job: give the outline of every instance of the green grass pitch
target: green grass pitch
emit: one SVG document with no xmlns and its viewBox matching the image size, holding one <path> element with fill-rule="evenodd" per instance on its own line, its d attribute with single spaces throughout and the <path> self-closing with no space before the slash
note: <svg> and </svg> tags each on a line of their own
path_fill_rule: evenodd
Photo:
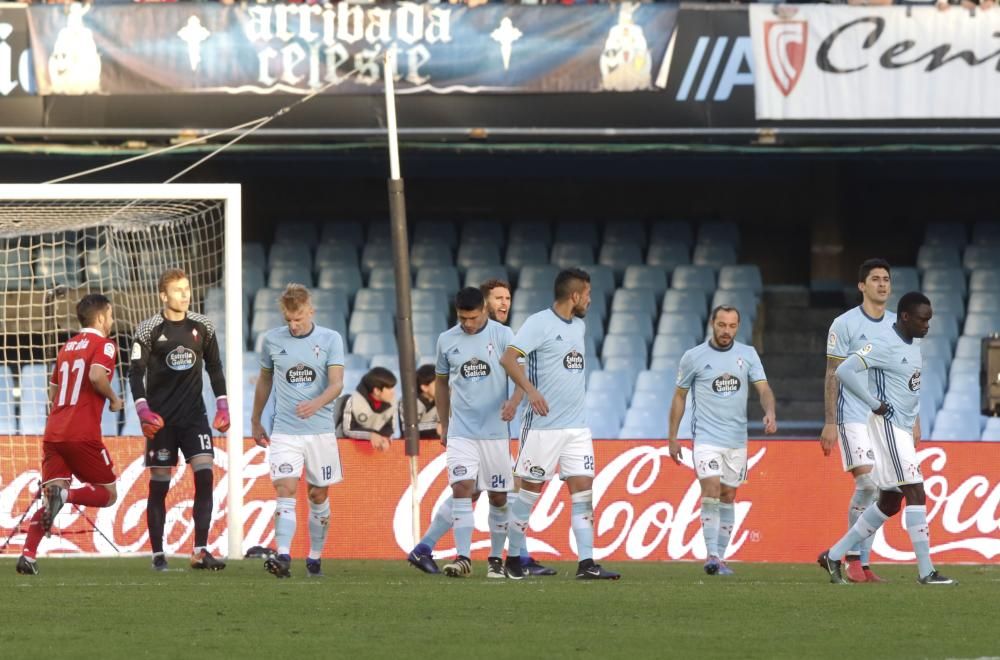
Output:
<svg viewBox="0 0 1000 660">
<path fill-rule="evenodd" d="M 710 658 L 975 658 L 1000 655 L 1000 566 L 945 566 L 941 571 L 962 581 L 958 587 L 922 587 L 916 583 L 914 566 L 879 566 L 890 584 L 833 586 L 816 565 L 733 564 L 737 577 L 707 577 L 695 563 L 613 563 L 624 576 L 620 582 L 577 582 L 571 578 L 575 564 L 555 563 L 559 576 L 512 581 L 485 580 L 485 561 L 475 561 L 475 575 L 467 580 L 423 575 L 403 562 L 324 560 L 325 579 L 306 579 L 301 559 L 293 565 L 293 579 L 278 580 L 265 572 L 259 560 L 232 562 L 224 572 L 207 574 L 186 569 L 184 558 L 176 557 L 167 573 L 153 573 L 146 558 L 110 559 L 41 559 L 39 576 L 16 576 L 13 560 L 0 559 L 0 657 L 117 658 L 382 658 L 431 660 L 435 658 Z"/>
</svg>

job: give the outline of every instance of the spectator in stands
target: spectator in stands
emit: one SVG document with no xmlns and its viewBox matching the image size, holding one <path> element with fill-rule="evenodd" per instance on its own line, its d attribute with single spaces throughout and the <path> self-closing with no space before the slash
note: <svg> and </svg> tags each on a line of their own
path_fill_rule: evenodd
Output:
<svg viewBox="0 0 1000 660">
<path fill-rule="evenodd" d="M 435 368 L 433 364 L 425 364 L 418 368 L 416 373 L 418 389 L 417 394 L 417 426 L 420 438 L 427 439 L 441 439 L 441 430 L 435 400 Z M 399 406 L 400 427 L 403 428 L 403 415 L 402 406 Z"/>
<path fill-rule="evenodd" d="M 958 5 L 966 9 L 972 9 L 977 7 L 981 10 L 985 11 L 993 8 L 996 4 L 996 0 L 936 0 L 936 6 L 939 10 L 944 11 L 950 9 L 952 5 Z"/>
<path fill-rule="evenodd" d="M 337 429 L 338 436 L 361 440 L 368 440 L 374 449 L 381 451 L 388 451 L 389 441 L 393 433 L 393 425 L 396 412 L 395 396 L 396 376 L 385 367 L 375 367 L 365 374 L 355 391 L 342 402 L 342 413 L 334 418 L 340 419 Z"/>
</svg>

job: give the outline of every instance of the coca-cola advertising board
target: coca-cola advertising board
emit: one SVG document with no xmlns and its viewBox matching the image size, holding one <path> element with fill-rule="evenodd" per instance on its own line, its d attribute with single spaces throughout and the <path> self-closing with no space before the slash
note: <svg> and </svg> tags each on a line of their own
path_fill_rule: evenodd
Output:
<svg viewBox="0 0 1000 660">
<path fill-rule="evenodd" d="M 847 505 L 855 486 L 834 457 L 824 458 L 816 441 L 750 441 L 748 482 L 738 492 L 736 525 L 728 553 L 730 559 L 759 562 L 810 562 L 845 531 Z M 700 491 L 686 450 L 684 466 L 671 462 L 664 441 L 595 441 L 598 472 L 594 483 L 595 555 L 598 560 L 703 560 L 705 551 L 699 528 Z M 956 442 L 922 445 L 919 454 L 926 483 L 932 552 L 936 563 L 998 563 L 1000 543 L 1000 443 Z M 367 443 L 343 440 L 340 446 L 346 480 L 330 489 L 332 512 L 326 556 L 333 558 L 401 559 L 413 545 L 411 491 L 407 459 L 398 441 L 386 455 L 373 452 Z M 145 522 L 147 480 L 142 464 L 142 439 L 109 437 L 106 441 L 120 474 L 118 502 L 110 508 L 75 510 L 68 505 L 56 520 L 61 532 L 42 542 L 45 554 L 113 554 L 150 552 Z M 530 521 L 529 550 L 542 560 L 575 558 L 567 491 L 555 480 L 546 486 Z M 0 465 L 0 535 L 15 533 L 6 553 L 19 553 L 23 538 L 16 525 L 38 487 L 37 452 L 26 443 L 15 459 L 8 454 Z M 273 546 L 274 498 L 264 452 L 247 439 L 244 497 L 244 549 L 254 545 Z M 417 486 L 422 527 L 426 527 L 435 508 L 448 496 L 444 451 L 436 441 L 422 442 Z M 168 552 L 189 552 L 193 533 L 191 475 L 179 467 L 169 498 L 165 545 Z M 913 554 L 899 515 L 879 532 L 874 545 L 875 561 L 912 561 Z M 217 451 L 215 511 L 209 546 L 217 552 L 226 553 L 226 451 Z M 487 499 L 482 498 L 475 511 L 474 556 L 485 557 L 489 544 Z M 303 557 L 309 544 L 306 525 L 300 523 L 292 554 Z M 451 536 L 447 534 L 437 549 L 440 555 L 454 554 Z M 299 497 L 299 521 L 307 520 L 304 487 Z"/>
</svg>

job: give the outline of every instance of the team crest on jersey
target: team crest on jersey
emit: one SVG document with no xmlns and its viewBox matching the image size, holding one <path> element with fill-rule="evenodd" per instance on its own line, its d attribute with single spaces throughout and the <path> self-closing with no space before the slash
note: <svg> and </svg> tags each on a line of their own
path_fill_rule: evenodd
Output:
<svg viewBox="0 0 1000 660">
<path fill-rule="evenodd" d="M 198 339 L 198 332 L 196 328 L 193 328 L 192 331 L 192 335 L 195 341 L 199 340 Z"/>
<path fill-rule="evenodd" d="M 574 348 L 564 356 L 563 362 L 566 369 L 573 372 L 579 372 L 583 371 L 585 364 L 584 356 L 576 350 Z"/>
<path fill-rule="evenodd" d="M 738 370 L 742 371 L 745 364 L 745 362 L 742 357 L 738 357 L 737 360 L 737 366 Z"/>
<path fill-rule="evenodd" d="M 318 360 L 320 359 L 321 351 L 322 353 L 322 349 L 318 344 L 313 346 L 313 351 L 316 358 Z"/>
<path fill-rule="evenodd" d="M 166 359 L 166 365 L 171 369 L 177 371 L 185 371 L 191 369 L 194 365 L 196 361 L 196 355 L 192 350 L 184 346 L 178 346 L 167 354 Z"/>
<path fill-rule="evenodd" d="M 461 365 L 460 372 L 463 378 L 474 381 L 478 381 L 488 377 L 491 373 L 491 369 L 489 364 L 475 357 Z"/>
<path fill-rule="evenodd" d="M 921 380 L 921 372 L 918 368 L 911 376 L 908 383 L 908 386 L 911 391 L 916 392 L 920 390 Z"/>
<path fill-rule="evenodd" d="M 316 381 L 317 377 L 316 371 L 308 366 L 300 363 L 290 368 L 286 371 L 286 379 L 289 384 L 300 387 L 307 387 Z"/>
<path fill-rule="evenodd" d="M 741 387 L 741 382 L 739 378 L 728 373 L 724 373 L 713 381 L 711 385 L 713 392 L 721 396 L 728 397 L 738 393 Z"/>
<path fill-rule="evenodd" d="M 873 349 L 872 343 L 868 343 L 858 351 L 859 355 L 864 356 L 869 354 Z"/>
</svg>

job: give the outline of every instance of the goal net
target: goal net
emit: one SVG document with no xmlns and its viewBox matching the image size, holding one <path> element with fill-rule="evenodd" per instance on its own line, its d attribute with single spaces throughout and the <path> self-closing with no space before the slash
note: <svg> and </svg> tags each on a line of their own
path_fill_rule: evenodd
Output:
<svg viewBox="0 0 1000 660">
<path fill-rule="evenodd" d="M 47 384 L 59 349 L 79 329 L 74 306 L 87 293 L 103 293 L 113 301 L 116 324 L 113 333 L 119 347 L 119 361 L 111 386 L 127 401 L 122 413 L 103 412 L 102 431 L 119 475 L 118 503 L 106 509 L 80 509 L 67 504 L 56 519 L 53 534 L 39 549 L 46 554 L 101 554 L 149 552 L 145 521 L 147 480 L 143 466 L 144 443 L 128 384 L 129 356 L 135 325 L 162 309 L 156 285 L 161 272 L 170 267 L 185 270 L 192 286 L 191 311 L 207 315 L 216 327 L 226 372 L 232 423 L 228 436 L 236 439 L 230 447 L 225 438 L 216 438 L 216 495 L 210 549 L 237 558 L 242 552 L 242 526 L 239 522 L 242 499 L 243 432 L 242 361 L 244 346 L 241 275 L 239 185 L 0 185 L 0 461 L 0 541 L 11 539 L 3 554 L 20 553 L 31 510 L 38 506 L 41 444 L 47 413 Z M 168 502 L 165 548 L 168 552 L 189 552 L 193 533 L 193 478 L 182 462 L 175 471 Z M 206 374 L 204 396 L 209 419 L 215 414 L 215 401 Z"/>
</svg>

